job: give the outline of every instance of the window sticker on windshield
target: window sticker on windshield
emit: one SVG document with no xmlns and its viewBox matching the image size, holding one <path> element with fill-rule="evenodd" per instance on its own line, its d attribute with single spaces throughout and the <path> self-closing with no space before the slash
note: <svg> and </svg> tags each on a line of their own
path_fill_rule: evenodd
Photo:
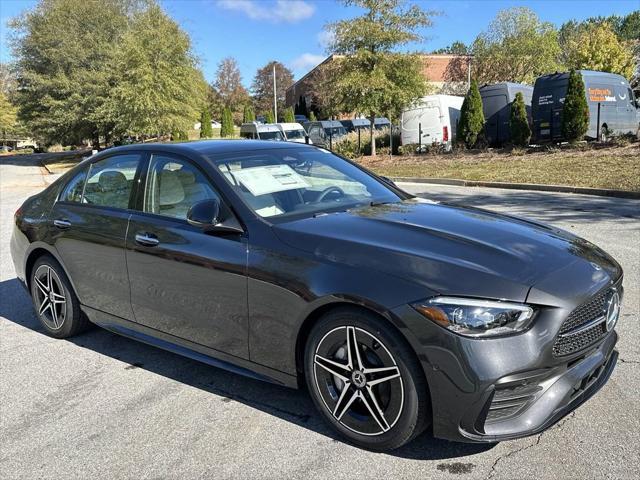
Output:
<svg viewBox="0 0 640 480">
<path fill-rule="evenodd" d="M 252 195 L 257 196 L 278 192 L 302 188 L 309 188 L 309 185 L 302 176 L 296 173 L 289 165 L 277 165 L 254 167 L 235 171 L 234 175 L 239 182 L 248 189 Z"/>
</svg>

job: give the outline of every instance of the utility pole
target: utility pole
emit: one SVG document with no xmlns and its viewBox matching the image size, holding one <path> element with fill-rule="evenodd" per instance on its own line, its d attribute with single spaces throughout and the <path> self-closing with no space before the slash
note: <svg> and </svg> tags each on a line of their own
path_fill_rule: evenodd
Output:
<svg viewBox="0 0 640 480">
<path fill-rule="evenodd" d="M 273 85 L 274 105 L 274 120 L 277 124 L 278 121 L 277 102 L 276 78 L 276 74 L 275 61 L 273 64 Z"/>
</svg>

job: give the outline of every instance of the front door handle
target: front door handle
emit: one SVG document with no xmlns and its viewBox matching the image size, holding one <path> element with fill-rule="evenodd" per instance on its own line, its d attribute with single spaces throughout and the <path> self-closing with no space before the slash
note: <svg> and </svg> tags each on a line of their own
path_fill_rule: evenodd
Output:
<svg viewBox="0 0 640 480">
<path fill-rule="evenodd" d="M 71 227 L 71 222 L 65 219 L 55 219 L 53 222 L 54 226 L 61 229 L 67 229 Z"/>
<path fill-rule="evenodd" d="M 141 245 L 150 247 L 158 245 L 160 242 L 158 238 L 155 235 L 147 233 L 137 233 L 135 236 L 135 242 Z"/>
</svg>

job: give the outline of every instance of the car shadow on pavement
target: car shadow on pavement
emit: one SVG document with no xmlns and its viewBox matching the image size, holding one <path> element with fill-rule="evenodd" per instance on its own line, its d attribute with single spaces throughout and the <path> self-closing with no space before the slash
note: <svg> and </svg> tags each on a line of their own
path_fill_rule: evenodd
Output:
<svg viewBox="0 0 640 480">
<path fill-rule="evenodd" d="M 286 388 L 234 374 L 112 333 L 97 327 L 66 341 L 120 361 L 124 370 L 143 369 L 178 382 L 191 386 L 221 397 L 222 402 L 237 402 L 326 436 L 337 442 L 344 441 L 320 417 L 306 391 Z M 410 459 L 433 460 L 455 458 L 479 453 L 493 448 L 496 444 L 465 444 L 436 439 L 429 430 L 406 446 L 385 454 Z M 0 316 L 11 322 L 46 336 L 34 312 L 30 297 L 17 278 L 0 282 Z"/>
<path fill-rule="evenodd" d="M 439 192 L 429 193 L 427 184 L 424 190 L 418 196 L 457 206 L 467 206 L 492 210 L 507 210 L 509 214 L 530 218 L 534 220 L 550 223 L 558 221 L 571 222 L 601 222 L 614 220 L 618 222 L 637 222 L 640 218 L 640 200 L 572 194 L 551 194 L 547 192 L 541 192 L 517 190 L 501 190 L 499 195 L 492 189 L 485 194 L 481 193 L 460 194 L 451 192 Z"/>
</svg>

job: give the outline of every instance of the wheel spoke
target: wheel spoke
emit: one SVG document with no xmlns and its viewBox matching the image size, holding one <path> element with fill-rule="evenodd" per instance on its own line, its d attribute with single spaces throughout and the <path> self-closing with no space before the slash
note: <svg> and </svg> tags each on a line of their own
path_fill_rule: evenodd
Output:
<svg viewBox="0 0 640 480">
<path fill-rule="evenodd" d="M 333 413 L 337 420 L 341 420 L 341 419 L 348 410 L 353 403 L 360 395 L 359 391 L 355 390 L 349 398 L 345 403 L 342 394 L 339 402 L 336 406 Z M 349 390 L 345 385 L 344 391 Z"/>
<path fill-rule="evenodd" d="M 350 390 L 351 383 L 345 382 L 343 388 L 337 401 L 333 411 L 333 414 L 337 419 L 339 414 L 343 414 L 343 411 L 345 407 L 345 401 L 348 394 Z"/>
<path fill-rule="evenodd" d="M 398 367 L 394 366 L 390 367 L 375 368 L 365 369 L 364 372 L 367 377 L 367 384 L 370 386 L 374 386 L 381 383 L 400 377 L 400 373 Z"/>
<path fill-rule="evenodd" d="M 316 354 L 314 360 L 315 363 L 333 375 L 337 376 L 339 378 L 344 382 L 348 382 L 349 380 L 350 371 L 347 365 L 344 365 L 329 359 Z"/>
<path fill-rule="evenodd" d="M 356 336 L 356 332 L 354 327 L 347 327 L 347 345 L 348 365 L 354 370 L 362 370 L 363 366 L 361 359 Z"/>
<path fill-rule="evenodd" d="M 36 285 L 40 291 L 45 297 L 48 296 L 48 289 L 46 285 L 41 280 L 36 277 L 35 279 Z"/>
<path fill-rule="evenodd" d="M 51 304 L 50 303 L 48 297 L 45 297 L 41 304 L 39 308 L 39 312 L 38 313 L 39 315 L 43 315 L 43 314 Z"/>
<path fill-rule="evenodd" d="M 52 281 L 51 268 L 49 267 L 47 267 L 47 290 L 50 291 L 53 289 Z"/>
<path fill-rule="evenodd" d="M 58 294 L 54 292 L 52 292 L 53 294 L 53 302 L 54 304 L 58 304 L 65 303 L 66 301 L 64 295 Z"/>
<path fill-rule="evenodd" d="M 55 305 L 52 302 L 50 305 L 50 311 L 51 309 L 53 323 L 55 328 L 59 328 L 58 317 Z"/>
<path fill-rule="evenodd" d="M 390 428 L 382 411 L 380 407 L 370 386 L 368 384 L 366 388 L 360 391 L 360 396 L 362 401 L 376 422 L 385 433 Z"/>
</svg>

